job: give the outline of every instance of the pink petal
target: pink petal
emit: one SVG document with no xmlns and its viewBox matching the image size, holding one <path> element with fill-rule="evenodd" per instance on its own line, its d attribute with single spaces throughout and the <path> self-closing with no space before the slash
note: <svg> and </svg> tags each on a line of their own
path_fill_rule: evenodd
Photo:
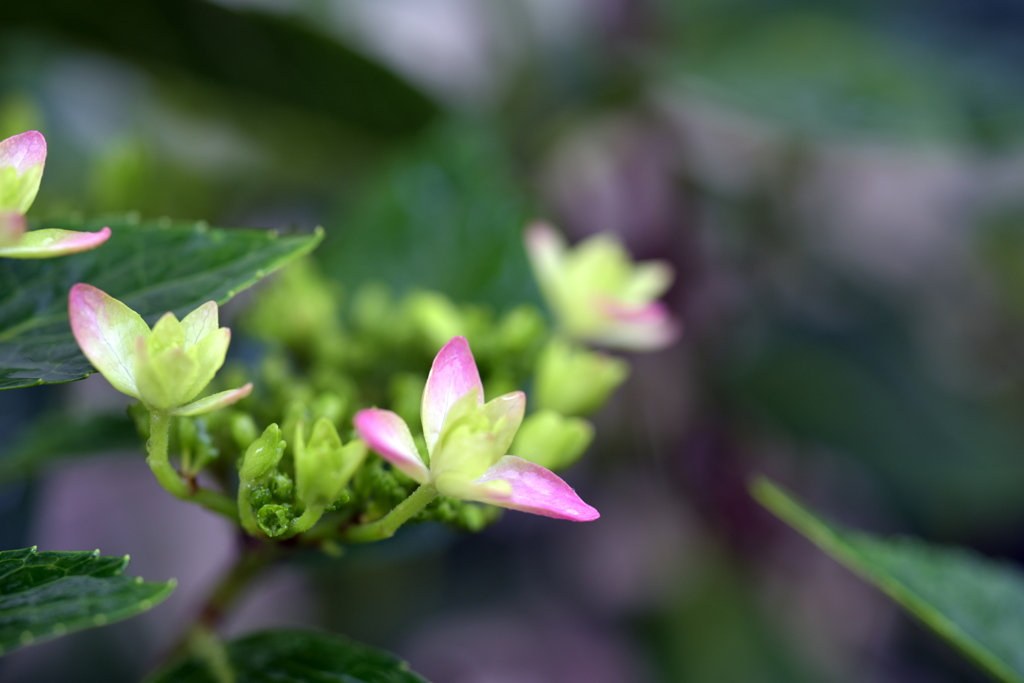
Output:
<svg viewBox="0 0 1024 683">
<path fill-rule="evenodd" d="M 93 249 L 104 243 L 111 235 L 110 227 L 105 227 L 98 232 L 83 232 L 54 229 L 36 230 L 24 233 L 18 243 L 11 246 L 0 248 L 0 257 L 27 259 L 42 259 L 63 256 Z"/>
<path fill-rule="evenodd" d="M 453 404 L 471 391 L 477 391 L 477 405 L 483 405 L 483 389 L 478 370 L 467 340 L 463 337 L 458 336 L 453 338 L 440 350 L 435 358 L 424 389 L 421 406 L 421 419 L 428 450 L 431 453 L 444 425 L 445 418 Z"/>
<path fill-rule="evenodd" d="M 5 247 L 19 243 L 26 229 L 26 222 L 23 215 L 14 211 L 2 211 L 0 214 L 0 247 Z"/>
<path fill-rule="evenodd" d="M 139 315 L 124 304 L 95 287 L 81 283 L 72 286 L 69 296 L 69 317 L 73 334 L 84 354 L 117 390 L 134 397 L 139 397 L 134 377 L 135 355 L 135 344 L 139 338 L 149 334 L 149 328 Z"/>
<path fill-rule="evenodd" d="M 13 166 L 19 175 L 24 174 L 26 170 L 36 165 L 42 165 L 45 161 L 47 150 L 46 141 L 42 134 L 37 131 L 28 131 L 0 141 L 0 166 Z"/>
<path fill-rule="evenodd" d="M 242 387 L 217 393 L 173 410 L 170 414 L 180 416 L 194 416 L 207 413 L 235 403 L 249 395 L 253 388 L 253 383 L 248 383 Z"/>
<path fill-rule="evenodd" d="M 540 286 L 547 297 L 556 286 L 556 282 L 563 268 L 563 264 L 566 248 L 566 243 L 559 233 L 547 223 L 537 222 L 527 228 L 524 241 L 531 265 Z"/>
<path fill-rule="evenodd" d="M 641 306 L 633 306 L 605 300 L 599 305 L 614 320 L 606 329 L 595 335 L 593 341 L 603 345 L 627 350 L 646 351 L 661 349 L 674 343 L 681 335 L 682 327 L 662 302 L 654 302 Z"/>
<path fill-rule="evenodd" d="M 480 494 L 477 500 L 498 506 L 550 517 L 575 521 L 592 521 L 600 516 L 597 510 L 581 500 L 572 488 L 556 475 L 543 467 L 515 456 L 504 456 L 473 484 L 479 488 Z M 492 494 L 482 485 L 493 481 L 506 481 L 511 487 L 511 495 Z"/>
<path fill-rule="evenodd" d="M 358 412 L 353 420 L 356 431 L 372 450 L 378 453 L 398 469 L 421 484 L 430 480 L 430 473 L 421 458 L 409 429 L 404 420 L 392 411 L 377 409 L 366 409 Z"/>
</svg>

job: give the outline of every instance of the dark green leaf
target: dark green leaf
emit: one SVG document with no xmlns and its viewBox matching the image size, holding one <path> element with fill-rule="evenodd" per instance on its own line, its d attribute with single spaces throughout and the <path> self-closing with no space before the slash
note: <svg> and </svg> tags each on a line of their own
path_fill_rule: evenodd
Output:
<svg viewBox="0 0 1024 683">
<path fill-rule="evenodd" d="M 258 633 L 229 643 L 226 647 L 229 666 L 233 669 L 238 683 L 426 683 L 424 679 L 411 672 L 406 664 L 389 654 L 334 635 L 299 630 L 277 630 Z M 149 679 L 149 683 L 217 683 L 217 679 L 204 662 L 188 660 L 173 665 Z"/>
<path fill-rule="evenodd" d="M 67 295 L 72 285 L 81 281 L 98 287 L 139 312 L 152 324 L 163 312 L 172 311 L 181 317 L 209 299 L 222 303 L 291 260 L 311 251 L 320 242 L 321 234 L 283 237 L 271 231 L 209 228 L 205 223 L 161 221 L 140 222 L 130 216 L 77 222 L 51 221 L 34 227 L 94 230 L 108 224 L 114 233 L 107 243 L 95 250 L 56 259 L 32 261 L 0 259 L 0 390 L 82 379 L 93 371 L 72 337 L 67 317 Z"/>
<path fill-rule="evenodd" d="M 441 291 L 454 299 L 503 307 L 537 298 L 520 236 L 527 221 L 535 215 L 529 198 L 516 181 L 508 155 L 499 136 L 484 126 L 466 123 L 439 127 L 412 154 L 397 160 L 362 193 L 358 202 L 337 219 L 319 256 L 325 265 L 324 270 L 350 286 L 370 281 L 385 282 L 401 290 L 415 287 Z"/>
<path fill-rule="evenodd" d="M 911 350 L 888 337 L 899 333 L 890 329 L 885 333 L 867 324 L 841 335 L 802 325 L 778 327 L 757 352 L 729 365 L 728 395 L 763 427 L 813 446 L 811 457 L 820 457 L 821 451 L 852 459 L 880 480 L 887 501 L 923 528 L 956 536 L 980 527 L 992 529 L 1024 514 L 1024 503 L 1017 484 L 1024 476 L 1024 437 L 1015 423 L 1002 417 L 999 407 L 957 396 L 918 367 Z"/>
<path fill-rule="evenodd" d="M 800 136 L 867 136 L 901 142 L 926 143 L 974 140 L 1005 143 L 1019 140 L 1024 107 L 1020 92 L 1021 78 L 1005 57 L 979 56 L 986 46 L 975 44 L 964 50 L 951 49 L 941 41 L 929 45 L 927 32 L 914 32 L 913 39 L 880 29 L 878 18 L 854 17 L 858 3 L 811 6 L 798 2 L 764 4 L 742 0 L 735 2 L 702 2 L 676 3 L 672 6 L 681 34 L 669 44 L 675 59 L 674 69 L 685 92 L 720 101 L 772 122 Z M 917 23 L 941 22 L 936 13 L 929 11 Z M 907 17 L 896 10 L 892 25 L 907 24 Z"/>
<path fill-rule="evenodd" d="M 760 478 L 752 487 L 753 495 L 766 507 L 847 567 L 882 590 L 926 625 L 966 654 L 972 660 L 1000 680 L 1012 683 L 1024 683 L 1024 575 L 1015 566 L 986 559 L 961 548 L 936 546 L 911 538 L 883 538 L 847 530 L 837 524 L 826 522 L 769 481 Z"/>
<path fill-rule="evenodd" d="M 93 454 L 132 449 L 141 451 L 142 443 L 133 421 L 126 415 L 100 415 L 85 417 L 75 417 L 62 413 L 45 416 L 34 421 L 19 432 L 18 439 L 6 449 L 0 460 L 0 483 L 34 474 L 46 466 L 62 461 Z"/>
<path fill-rule="evenodd" d="M 281 15 L 235 10 L 201 0 L 151 0 L 142 3 L 131 0 L 99 0 L 88 3 L 70 3 L 63 0 L 41 0 L 5 7 L 3 27 L 15 29 L 13 35 L 23 35 L 26 29 L 42 31 L 150 67 L 172 70 L 205 81 L 220 89 L 255 95 L 326 116 L 365 131 L 385 135 L 415 132 L 436 114 L 434 104 L 391 72 L 348 49 L 327 35 Z"/>
<path fill-rule="evenodd" d="M 0 551 L 0 655 L 16 648 L 60 636 L 66 633 L 121 620 L 148 610 L 166 598 L 174 590 L 175 582 L 145 582 L 141 579 L 121 575 L 128 563 L 128 557 L 105 557 L 96 552 L 39 552 L 34 548 Z"/>
</svg>

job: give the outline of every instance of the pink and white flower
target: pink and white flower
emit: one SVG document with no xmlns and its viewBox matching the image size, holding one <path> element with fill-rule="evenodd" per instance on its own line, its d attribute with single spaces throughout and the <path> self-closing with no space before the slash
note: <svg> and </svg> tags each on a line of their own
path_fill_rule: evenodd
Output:
<svg viewBox="0 0 1024 683">
<path fill-rule="evenodd" d="M 602 346 L 634 351 L 656 350 L 672 344 L 679 336 L 682 328 L 665 305 L 657 300 L 670 286 L 674 276 L 671 266 L 663 261 L 633 262 L 623 245 L 610 234 L 597 234 L 570 249 L 561 235 L 546 223 L 537 223 L 527 228 L 526 247 L 539 286 L 563 333 L 572 338 Z"/>
<path fill-rule="evenodd" d="M 27 259 L 51 258 L 93 249 L 106 241 L 111 235 L 110 229 L 106 227 L 96 232 L 84 232 L 55 229 L 45 229 L 26 232 L 26 223 L 24 215 L 33 203 L 39 188 L 44 168 L 47 148 L 44 137 L 38 131 L 29 131 L 0 141 L 0 257 Z"/>
<path fill-rule="evenodd" d="M 72 287 L 69 297 L 69 316 L 73 334 L 84 354 L 101 374 L 119 391 L 140 400 L 152 411 L 166 415 L 193 416 L 209 412 L 234 403 L 248 395 L 252 389 L 252 383 L 198 400 L 194 400 L 206 387 L 223 364 L 230 339 L 230 329 L 218 327 L 218 308 L 215 302 L 207 302 L 180 321 L 171 313 L 164 314 L 151 330 L 139 314 L 120 301 L 93 286 L 80 283 Z"/>
<path fill-rule="evenodd" d="M 475 361 L 465 337 L 454 337 L 442 348 L 435 358 L 424 390 L 421 407 L 421 418 L 429 465 L 422 458 L 407 423 L 393 411 L 369 408 L 356 414 L 354 421 L 357 432 L 366 443 L 395 467 L 419 483 L 434 486 L 440 494 L 459 499 L 476 501 L 545 516 L 576 521 L 590 521 L 599 518 L 597 510 L 582 501 L 571 487 L 546 468 L 506 453 L 523 419 L 526 396 L 520 391 L 502 395 L 485 404 L 482 385 Z"/>
</svg>

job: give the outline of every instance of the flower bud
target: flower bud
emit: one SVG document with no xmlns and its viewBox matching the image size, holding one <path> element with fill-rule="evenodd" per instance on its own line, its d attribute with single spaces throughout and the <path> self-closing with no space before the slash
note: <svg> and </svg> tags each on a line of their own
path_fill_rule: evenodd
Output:
<svg viewBox="0 0 1024 683">
<path fill-rule="evenodd" d="M 38 131 L 29 131 L 0 141 L 0 211 L 8 211 L 20 214 L 26 213 L 34 201 L 40 185 L 46 157 L 46 143 L 44 137 Z"/>
<path fill-rule="evenodd" d="M 297 499 L 307 508 L 323 510 L 337 501 L 366 454 L 366 446 L 357 440 L 344 447 L 333 423 L 323 417 L 315 423 L 308 442 L 303 443 L 302 427 L 298 428 L 294 459 Z"/>
<path fill-rule="evenodd" d="M 550 410 L 543 410 L 532 414 L 525 419 L 510 449 L 520 457 L 552 471 L 558 471 L 570 467 L 581 457 L 592 441 L 594 434 L 593 426 L 587 421 L 581 418 L 566 417 Z"/>
<path fill-rule="evenodd" d="M 622 244 L 611 234 L 599 234 L 585 240 L 572 249 L 568 248 L 563 238 L 546 224 L 536 224 L 527 230 L 526 247 L 539 286 L 563 333 L 574 339 L 609 347 L 638 351 L 659 349 L 669 345 L 679 336 L 679 325 L 657 298 L 667 290 L 674 276 L 671 266 L 659 260 L 635 264 Z"/>
<path fill-rule="evenodd" d="M 538 360 L 534 385 L 538 409 L 546 409 L 570 416 L 584 416 L 593 413 L 605 404 L 611 393 L 628 377 L 629 365 L 624 360 L 602 353 L 589 351 L 556 338 L 551 340 L 542 351 Z"/>
<path fill-rule="evenodd" d="M 151 330 L 137 313 L 124 304 L 94 287 L 79 283 L 72 288 L 69 298 L 69 309 L 72 331 L 84 354 L 114 387 L 123 393 L 139 399 L 152 411 L 171 415 L 196 416 L 236 402 L 251 392 L 251 384 L 194 401 L 195 397 L 205 389 L 223 364 L 230 338 L 230 330 L 218 327 L 218 309 L 215 302 L 207 302 L 180 321 L 171 313 L 165 314 Z"/>
</svg>

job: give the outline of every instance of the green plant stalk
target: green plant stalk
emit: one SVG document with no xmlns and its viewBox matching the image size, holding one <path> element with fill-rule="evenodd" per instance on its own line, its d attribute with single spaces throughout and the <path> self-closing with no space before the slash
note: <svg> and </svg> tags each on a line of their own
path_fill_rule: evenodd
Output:
<svg viewBox="0 0 1024 683">
<path fill-rule="evenodd" d="M 309 506 L 299 517 L 293 520 L 287 533 L 281 537 L 281 539 L 288 538 L 308 530 L 316 524 L 322 517 L 325 510 L 324 506 Z"/>
<path fill-rule="evenodd" d="M 197 658 L 204 662 L 208 671 L 217 683 L 236 683 L 236 677 L 230 663 L 226 648 L 222 640 L 213 630 L 197 625 L 188 635 L 187 649 L 196 654 Z"/>
<path fill-rule="evenodd" d="M 423 484 L 381 519 L 371 523 L 350 527 L 342 533 L 341 538 L 342 542 L 363 543 L 378 541 L 391 537 L 403 524 L 420 511 L 436 497 L 438 491 L 432 484 Z"/>
<path fill-rule="evenodd" d="M 150 437 L 147 443 L 147 463 L 159 482 L 166 490 L 179 499 L 194 502 L 212 511 L 238 521 L 238 509 L 234 501 L 220 493 L 210 490 L 191 486 L 185 482 L 170 463 L 168 451 L 172 415 L 150 411 Z"/>
</svg>

